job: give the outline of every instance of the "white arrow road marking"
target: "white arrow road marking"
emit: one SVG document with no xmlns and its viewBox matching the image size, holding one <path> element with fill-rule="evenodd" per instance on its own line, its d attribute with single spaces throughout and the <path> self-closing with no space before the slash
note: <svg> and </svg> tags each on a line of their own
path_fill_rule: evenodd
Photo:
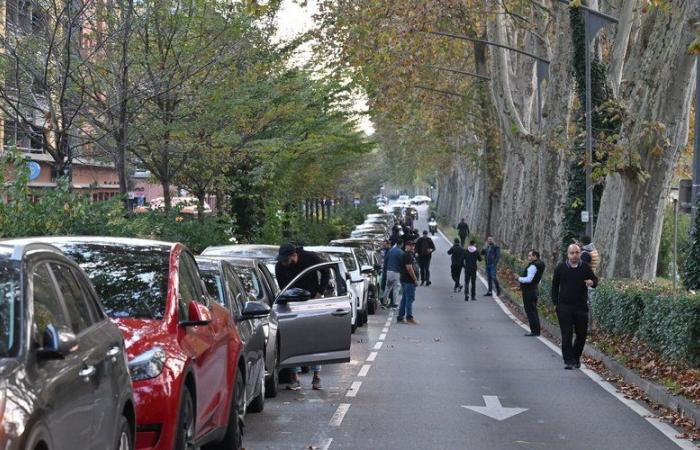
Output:
<svg viewBox="0 0 700 450">
<path fill-rule="evenodd" d="M 468 409 L 500 421 L 502 421 L 528 410 L 528 408 L 503 407 L 500 402 L 497 396 L 483 396 L 485 406 L 471 406 L 461 405 L 463 408 Z"/>
</svg>

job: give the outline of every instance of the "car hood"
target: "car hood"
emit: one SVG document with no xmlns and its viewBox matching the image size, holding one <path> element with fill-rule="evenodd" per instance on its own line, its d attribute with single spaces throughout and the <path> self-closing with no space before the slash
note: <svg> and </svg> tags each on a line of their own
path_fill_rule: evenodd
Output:
<svg viewBox="0 0 700 450">
<path fill-rule="evenodd" d="M 124 335 L 124 340 L 127 353 L 129 360 L 156 345 L 162 345 L 163 340 L 162 337 L 166 332 L 163 321 L 150 319 L 122 318 L 112 320 Z"/>
</svg>

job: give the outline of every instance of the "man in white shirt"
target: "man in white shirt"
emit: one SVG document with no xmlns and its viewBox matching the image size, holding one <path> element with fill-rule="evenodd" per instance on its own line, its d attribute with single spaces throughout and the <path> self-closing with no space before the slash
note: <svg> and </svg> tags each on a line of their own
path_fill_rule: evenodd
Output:
<svg viewBox="0 0 700 450">
<path fill-rule="evenodd" d="M 537 309 L 538 293 L 538 286 L 545 269 L 545 265 L 540 259 L 539 253 L 532 249 L 528 254 L 528 259 L 529 263 L 525 270 L 525 275 L 518 278 L 523 296 L 523 302 L 525 311 L 527 315 L 531 332 L 525 336 L 540 336 L 540 323 Z"/>
</svg>

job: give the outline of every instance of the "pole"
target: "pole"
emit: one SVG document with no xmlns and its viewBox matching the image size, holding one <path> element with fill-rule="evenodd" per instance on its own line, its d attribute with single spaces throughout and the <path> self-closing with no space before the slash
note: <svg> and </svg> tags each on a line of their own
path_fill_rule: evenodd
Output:
<svg viewBox="0 0 700 450">
<path fill-rule="evenodd" d="M 694 221 L 696 210 L 697 199 L 700 192 L 700 57 L 696 56 L 696 80 L 695 103 L 695 115 L 694 138 L 693 176 L 692 193 L 692 216 Z M 698 6 L 700 12 L 700 0 L 698 0 Z"/>
<path fill-rule="evenodd" d="M 586 95 L 585 107 L 586 133 L 586 197 L 585 204 L 588 215 L 588 221 L 586 224 L 586 234 L 593 239 L 593 225 L 594 221 L 593 204 L 593 197 L 592 178 L 591 174 L 592 168 L 592 114 L 591 61 L 589 43 L 590 42 L 589 27 L 585 25 L 585 73 Z M 588 10 L 584 11 L 586 23 L 590 20 L 589 14 Z"/>
<path fill-rule="evenodd" d="M 673 279 L 673 288 L 674 292 L 676 291 L 677 275 L 678 271 L 677 266 L 677 257 L 678 235 L 678 199 L 673 199 L 674 207 L 674 233 L 673 256 L 673 271 L 672 275 Z"/>
</svg>

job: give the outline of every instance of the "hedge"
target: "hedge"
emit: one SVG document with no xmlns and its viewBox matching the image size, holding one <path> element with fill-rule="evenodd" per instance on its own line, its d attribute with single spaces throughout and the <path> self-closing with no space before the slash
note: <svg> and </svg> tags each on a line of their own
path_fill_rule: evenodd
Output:
<svg viewBox="0 0 700 450">
<path fill-rule="evenodd" d="M 623 335 L 635 337 L 668 360 L 690 367 L 700 367 L 700 295 L 682 292 L 675 294 L 668 290 L 648 282 L 621 280 L 604 280 L 595 291 L 592 302 L 592 316 L 595 323 L 602 331 L 615 335 Z"/>
</svg>

